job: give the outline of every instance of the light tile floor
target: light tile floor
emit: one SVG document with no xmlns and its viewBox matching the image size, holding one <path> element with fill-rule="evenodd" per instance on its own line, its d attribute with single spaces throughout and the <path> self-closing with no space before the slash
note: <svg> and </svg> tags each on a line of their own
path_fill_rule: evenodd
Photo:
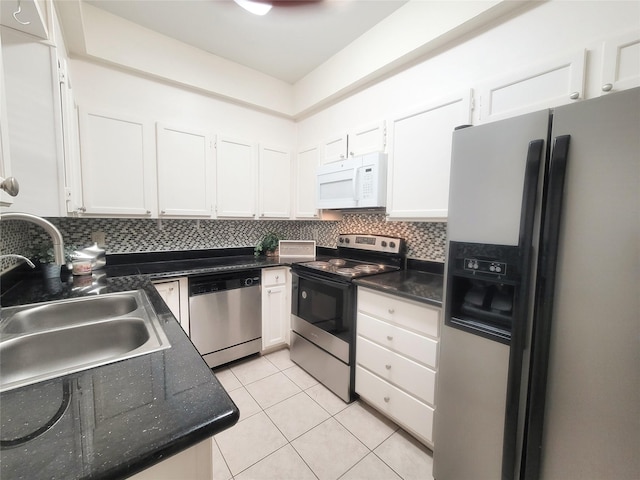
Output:
<svg viewBox="0 0 640 480">
<path fill-rule="evenodd" d="M 432 452 L 381 414 L 359 400 L 348 405 L 290 360 L 289 350 L 284 349 L 259 357 L 255 357 L 215 370 L 216 375 L 240 410 L 240 421 L 233 427 L 214 436 L 214 480 L 306 480 L 353 480 L 400 479 L 432 480 Z"/>
</svg>

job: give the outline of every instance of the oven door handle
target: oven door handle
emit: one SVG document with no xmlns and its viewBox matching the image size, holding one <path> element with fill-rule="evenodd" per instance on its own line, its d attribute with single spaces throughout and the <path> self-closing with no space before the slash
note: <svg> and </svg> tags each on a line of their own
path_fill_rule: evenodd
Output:
<svg viewBox="0 0 640 480">
<path fill-rule="evenodd" d="M 305 271 L 303 272 L 293 267 L 292 269 L 294 274 L 300 278 L 305 279 L 312 281 L 317 281 L 342 289 L 347 289 L 350 287 L 350 283 L 347 283 L 333 280 L 321 275 L 313 274 L 315 273 Z"/>
</svg>

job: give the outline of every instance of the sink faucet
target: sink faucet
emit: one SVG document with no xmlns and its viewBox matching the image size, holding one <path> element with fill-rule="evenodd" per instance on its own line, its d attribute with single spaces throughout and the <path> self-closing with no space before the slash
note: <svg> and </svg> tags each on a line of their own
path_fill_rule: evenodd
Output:
<svg viewBox="0 0 640 480">
<path fill-rule="evenodd" d="M 32 223 L 41 227 L 48 233 L 52 240 L 54 253 L 55 263 L 58 265 L 65 265 L 65 260 L 64 245 L 61 232 L 51 223 L 45 219 L 32 214 L 15 212 L 9 212 L 0 214 L 0 220 L 22 220 Z"/>
<path fill-rule="evenodd" d="M 7 258 L 18 258 L 16 259 L 24 260 L 32 269 L 36 267 L 35 266 L 31 260 L 21 255 L 15 254 L 6 254 L 4 255 L 0 255 L 0 259 Z"/>
</svg>

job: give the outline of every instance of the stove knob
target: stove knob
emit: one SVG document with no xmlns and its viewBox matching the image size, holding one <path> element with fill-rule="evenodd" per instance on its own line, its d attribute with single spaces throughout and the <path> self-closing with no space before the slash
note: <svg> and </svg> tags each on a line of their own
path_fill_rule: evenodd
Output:
<svg viewBox="0 0 640 480">
<path fill-rule="evenodd" d="M 344 238 L 340 237 L 339 240 L 340 243 L 344 243 Z"/>
<path fill-rule="evenodd" d="M 346 244 L 350 243 L 350 239 L 349 238 L 345 238 L 345 243 L 348 243 Z"/>
<path fill-rule="evenodd" d="M 389 246 L 392 248 L 395 248 L 396 246 L 395 242 L 391 241 L 393 242 L 390 242 Z"/>
<path fill-rule="evenodd" d="M 386 247 L 387 246 L 387 242 L 386 241 L 382 241 L 381 244 L 382 247 Z"/>
</svg>

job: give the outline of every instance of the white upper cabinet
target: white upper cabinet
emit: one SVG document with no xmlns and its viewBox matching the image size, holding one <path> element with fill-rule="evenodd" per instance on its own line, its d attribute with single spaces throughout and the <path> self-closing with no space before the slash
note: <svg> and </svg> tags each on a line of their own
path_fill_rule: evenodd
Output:
<svg viewBox="0 0 640 480">
<path fill-rule="evenodd" d="M 216 144 L 217 148 L 216 155 L 216 192 L 217 196 L 216 213 L 218 218 L 254 218 L 256 211 L 256 176 L 257 164 L 254 144 L 248 141 L 218 136 Z"/>
<path fill-rule="evenodd" d="M 350 157 L 363 155 L 374 152 L 381 152 L 385 151 L 386 143 L 386 136 L 385 121 L 378 122 L 358 127 L 349 132 L 348 137 L 348 149 Z"/>
<path fill-rule="evenodd" d="M 2 196 L 2 200 L 12 203 L 12 209 L 42 216 L 59 217 L 64 210 L 62 187 L 63 177 L 62 123 L 60 116 L 60 104 L 56 48 L 48 41 L 40 41 L 30 35 L 2 26 L 0 30 L 2 58 L 2 88 L 4 92 L 2 108 L 2 125 L 1 130 L 4 176 L 12 175 L 19 181 L 20 191 L 16 197 Z"/>
<path fill-rule="evenodd" d="M 291 171 L 292 167 L 291 160 L 291 154 L 289 150 L 284 148 L 264 146 L 260 146 L 259 159 L 259 213 L 261 218 L 289 218 L 291 213 Z"/>
<path fill-rule="evenodd" d="M 4 71 L 2 58 L 1 37 L 0 38 L 0 177 L 5 178 L 11 176 L 11 168 L 10 157 L 9 140 L 8 123 L 6 105 L 6 97 L 4 83 Z M 13 198 L 3 190 L 0 193 L 0 206 L 10 206 L 13 202 Z"/>
<path fill-rule="evenodd" d="M 212 138 L 208 133 L 191 129 L 176 127 L 158 123 L 156 127 L 157 139 L 157 163 L 159 216 L 194 217 L 211 217 L 213 197 L 212 192 L 213 187 Z"/>
<path fill-rule="evenodd" d="M 329 163 L 345 159 L 349 157 L 364 155 L 368 153 L 385 151 L 386 141 L 385 121 L 380 121 L 355 127 L 346 134 L 336 134 L 332 136 L 324 142 L 324 156 L 323 163 Z"/>
<path fill-rule="evenodd" d="M 584 99 L 585 65 L 586 49 L 574 53 L 557 57 L 536 65 L 532 65 L 518 71 L 514 71 L 502 76 L 480 83 L 477 88 L 479 108 L 479 118 L 481 122 L 485 123 L 534 111 L 566 104 L 577 100 Z"/>
<path fill-rule="evenodd" d="M 155 179 L 153 142 L 154 144 L 153 124 L 144 120 L 113 113 L 98 111 L 88 111 L 80 108 L 80 132 L 83 199 L 84 203 L 83 212 L 90 215 L 107 215 L 152 216 L 152 209 L 154 194 L 153 184 Z"/>
<path fill-rule="evenodd" d="M 296 156 L 295 183 L 295 218 L 317 219 L 319 214 L 316 208 L 316 171 L 319 164 L 319 150 L 317 146 L 301 149 Z"/>
<path fill-rule="evenodd" d="M 610 39 L 604 43 L 603 54 L 603 66 L 601 84 L 601 89 L 603 93 L 622 90 L 632 88 L 640 85 L 640 32 L 636 30 Z"/>
<path fill-rule="evenodd" d="M 346 158 L 348 153 L 348 134 L 337 134 L 332 136 L 324 142 L 324 163 L 328 163 L 341 160 Z"/>
<path fill-rule="evenodd" d="M 387 214 L 390 219 L 445 221 L 448 213 L 448 196 L 452 133 L 455 127 L 470 122 L 471 114 L 471 91 L 443 98 L 430 104 L 395 117 L 389 122 L 391 134 L 389 149 L 390 162 L 389 167 Z"/>
</svg>

